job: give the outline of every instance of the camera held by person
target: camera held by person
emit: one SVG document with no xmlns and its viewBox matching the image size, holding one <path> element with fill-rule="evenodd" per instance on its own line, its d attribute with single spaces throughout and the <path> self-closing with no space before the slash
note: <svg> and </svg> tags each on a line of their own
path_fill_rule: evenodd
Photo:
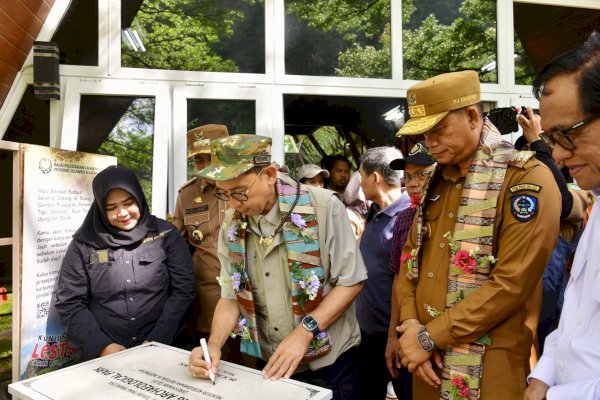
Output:
<svg viewBox="0 0 600 400">
<path fill-rule="evenodd" d="M 517 122 L 517 115 L 522 115 L 527 116 L 527 110 L 525 106 L 517 107 L 512 106 L 510 107 L 505 107 L 493 109 L 488 112 L 487 116 L 493 124 L 497 127 L 501 134 L 509 134 L 518 131 L 519 126 Z"/>
</svg>

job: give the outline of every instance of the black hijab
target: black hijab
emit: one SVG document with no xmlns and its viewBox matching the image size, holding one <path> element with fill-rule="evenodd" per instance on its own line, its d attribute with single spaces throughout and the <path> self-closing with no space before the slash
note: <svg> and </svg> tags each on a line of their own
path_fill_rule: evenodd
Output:
<svg viewBox="0 0 600 400">
<path fill-rule="evenodd" d="M 113 248 L 135 244 L 145 238 L 148 232 L 156 230 L 156 218 L 150 212 L 145 196 L 137 178 L 133 171 L 123 166 L 109 166 L 100 172 L 94 179 L 92 184 L 94 200 L 81 226 L 72 237 L 96 248 Z M 140 212 L 140 218 L 136 226 L 130 231 L 120 230 L 110 224 L 106 216 L 105 207 L 105 200 L 109 191 L 117 188 L 124 190 L 132 195 L 137 202 Z"/>
</svg>

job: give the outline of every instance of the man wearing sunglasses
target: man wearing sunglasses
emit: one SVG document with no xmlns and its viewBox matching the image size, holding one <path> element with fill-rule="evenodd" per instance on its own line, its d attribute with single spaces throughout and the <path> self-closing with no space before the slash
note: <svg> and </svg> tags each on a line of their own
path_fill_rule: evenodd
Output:
<svg viewBox="0 0 600 400">
<path fill-rule="evenodd" d="M 594 31 L 585 43 L 559 56 L 539 71 L 534 83 L 534 93 L 540 101 L 540 110 L 543 132 L 542 136 L 553 148 L 553 156 L 559 165 L 566 167 L 582 189 L 591 190 L 596 200 L 584 232 L 579 241 L 571 271 L 571 276 L 564 295 L 564 303 L 558 327 L 546 340 L 543 354 L 537 366 L 528 378 L 529 384 L 525 396 L 526 400 L 549 399 L 600 399 L 600 347 L 597 342 L 600 335 L 600 245 L 598 231 L 600 224 L 597 202 L 600 194 L 600 86 L 600 34 Z"/>
<path fill-rule="evenodd" d="M 533 334 L 523 323 L 527 314 L 525 305 L 530 299 L 558 237 L 560 194 L 551 172 L 530 153 L 517 152 L 510 143 L 503 141 L 499 132 L 482 113 L 479 78 L 476 71 L 462 71 L 439 75 L 412 86 L 407 92 L 410 118 L 399 131 L 399 135 L 424 134 L 427 146 L 437 165 L 424 187 L 411 230 L 402 253 L 397 289 L 400 307 L 399 350 L 402 365 L 413 373 L 413 398 L 421 400 L 437 400 L 441 398 L 458 398 L 495 400 L 523 398 Z"/>
<path fill-rule="evenodd" d="M 360 341 L 360 333 L 352 304 L 366 278 L 366 271 L 343 205 L 333 191 L 301 184 L 278 171 L 271 159 L 271 138 L 255 135 L 236 135 L 213 142 L 211 164 L 199 172 L 202 177 L 216 181 L 215 197 L 228 201 L 230 207 L 220 232 L 218 253 L 221 264 L 221 297 L 216 309 L 208 345 L 212 365 L 204 362 L 200 348 L 193 349 L 188 368 L 195 377 L 209 378 L 209 367 L 216 373 L 221 357 L 221 348 L 231 333 L 241 337 L 241 351 L 263 360 L 263 377 L 267 379 L 292 378 L 332 389 L 334 399 L 358 399 L 355 387 L 358 370 L 356 347 Z"/>
</svg>

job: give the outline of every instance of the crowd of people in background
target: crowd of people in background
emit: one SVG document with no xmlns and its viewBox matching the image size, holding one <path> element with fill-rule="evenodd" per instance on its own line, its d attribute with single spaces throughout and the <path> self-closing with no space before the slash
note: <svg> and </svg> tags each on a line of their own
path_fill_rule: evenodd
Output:
<svg viewBox="0 0 600 400">
<path fill-rule="evenodd" d="M 188 369 L 194 377 L 206 379 L 225 360 L 261 369 L 264 379 L 291 378 L 332 389 L 334 399 L 519 399 L 600 399 L 600 277 L 597 198 L 600 189 L 600 36 L 596 31 L 583 44 L 556 58 L 539 72 L 533 87 L 540 104 L 539 116 L 531 108 L 516 117 L 524 135 L 512 146 L 483 113 L 479 76 L 474 70 L 440 74 L 407 89 L 409 119 L 396 134 L 414 143 L 406 154 L 391 146 L 369 148 L 356 163 L 356 172 L 344 155 L 326 156 L 320 165 L 307 163 L 292 172 L 272 162 L 270 138 L 258 135 L 229 135 L 226 125 L 206 124 L 188 132 L 188 155 L 197 175 L 179 189 L 172 224 L 152 215 L 135 174 L 124 167 L 108 167 L 93 180 L 94 203 L 68 249 L 58 281 L 56 306 L 71 341 L 82 349 L 86 359 L 108 355 L 152 340 L 191 350 Z M 199 338 L 208 338 L 209 364 L 197 344 Z"/>
</svg>

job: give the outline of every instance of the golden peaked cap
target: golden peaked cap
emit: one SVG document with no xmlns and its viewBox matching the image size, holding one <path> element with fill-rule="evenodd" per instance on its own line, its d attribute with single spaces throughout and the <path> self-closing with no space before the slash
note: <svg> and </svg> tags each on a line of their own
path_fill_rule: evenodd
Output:
<svg viewBox="0 0 600 400">
<path fill-rule="evenodd" d="M 464 71 L 447 73 L 435 76 L 412 86 L 407 91 L 407 98 L 410 118 L 397 132 L 396 136 L 422 134 L 433 128 L 438 123 L 451 111 L 479 103 L 480 99 L 480 83 L 477 71 Z"/>
<path fill-rule="evenodd" d="M 227 127 L 225 125 L 213 124 L 208 124 L 189 130 L 187 133 L 187 142 L 188 148 L 187 159 L 197 154 L 210 154 L 211 150 L 211 141 L 229 136 Z"/>
</svg>

